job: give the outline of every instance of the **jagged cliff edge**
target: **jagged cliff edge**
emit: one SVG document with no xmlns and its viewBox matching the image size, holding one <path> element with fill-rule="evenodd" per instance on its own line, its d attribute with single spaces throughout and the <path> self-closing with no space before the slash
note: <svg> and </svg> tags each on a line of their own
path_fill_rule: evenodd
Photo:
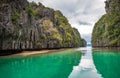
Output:
<svg viewBox="0 0 120 78">
<path fill-rule="evenodd" d="M 30 3 L 26 0 L 1 0 L 0 3 L 0 50 L 27 50 L 44 49 L 63 48 L 67 48 L 84 46 L 86 45 L 86 41 L 83 39 L 81 37 L 77 29 L 71 27 L 71 26 L 65 16 L 59 11 L 55 11 L 52 9 L 44 6 L 40 3 L 37 4 L 33 2 Z"/>
<path fill-rule="evenodd" d="M 106 14 L 102 16 L 100 20 L 96 23 L 94 29 L 93 28 L 92 39 L 92 46 L 95 47 L 120 47 L 120 0 L 107 0 L 105 1 L 106 7 L 105 5 L 106 13 Z"/>
</svg>

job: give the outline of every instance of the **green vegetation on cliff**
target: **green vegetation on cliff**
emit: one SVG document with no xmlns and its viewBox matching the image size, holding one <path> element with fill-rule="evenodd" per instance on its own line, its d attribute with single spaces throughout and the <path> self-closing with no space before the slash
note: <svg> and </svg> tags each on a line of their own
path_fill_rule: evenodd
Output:
<svg viewBox="0 0 120 78">
<path fill-rule="evenodd" d="M 63 37 L 62 46 L 64 47 L 68 46 L 70 47 L 77 46 L 75 47 L 80 46 L 86 46 L 86 41 L 84 41 L 86 40 L 82 41 L 82 38 L 81 38 L 79 33 L 77 29 L 71 27 L 71 26 L 68 22 L 67 18 L 64 16 L 63 15 L 60 11 L 55 11 L 54 15 L 55 14 L 54 16 L 56 21 L 56 26 L 59 31 L 59 34 L 60 32 L 62 36 L 63 34 L 62 39 Z"/>
<path fill-rule="evenodd" d="M 0 4 L 5 4 L 8 6 L 0 6 L 0 28 L 0 50 L 12 50 L 16 49 L 20 50 L 25 49 L 46 49 L 57 48 L 61 48 L 78 47 L 87 45 L 85 40 L 81 38 L 80 34 L 77 29 L 73 28 L 72 28 L 67 19 L 60 11 L 55 11 L 52 9 L 44 6 L 40 3 L 36 4 L 35 2 L 30 2 L 32 3 L 27 2 L 27 0 L 19 0 L 15 1 L 9 0 L 2 0 L 1 2 L 0 0 Z"/>
<path fill-rule="evenodd" d="M 97 47 L 101 46 L 99 47 L 105 46 L 110 47 L 115 46 L 113 47 L 118 46 L 120 46 L 120 0 L 107 0 L 106 3 L 106 10 L 107 14 L 103 15 L 101 19 L 96 23 L 94 29 L 93 28 L 92 39 L 92 45 Z"/>
</svg>

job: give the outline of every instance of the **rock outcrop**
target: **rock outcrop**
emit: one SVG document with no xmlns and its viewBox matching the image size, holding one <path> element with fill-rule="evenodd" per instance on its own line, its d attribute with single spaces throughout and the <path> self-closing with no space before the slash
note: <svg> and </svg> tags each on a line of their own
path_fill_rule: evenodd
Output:
<svg viewBox="0 0 120 78">
<path fill-rule="evenodd" d="M 120 0 L 108 0 L 104 3 L 106 3 L 106 8 L 105 6 L 106 12 L 106 14 L 102 16 L 102 17 L 95 25 L 94 30 L 93 28 L 92 39 L 92 43 L 93 47 L 120 47 Z"/>
<path fill-rule="evenodd" d="M 85 46 L 86 44 L 86 43 L 84 39 L 82 39 L 77 29 L 71 27 L 71 26 L 65 16 L 59 11 L 54 11 L 54 10 L 44 6 L 40 3 L 37 4 L 33 2 L 30 3 L 26 0 L 0 0 L 0 50 L 27 50 L 44 49 L 63 48 L 67 48 Z"/>
</svg>

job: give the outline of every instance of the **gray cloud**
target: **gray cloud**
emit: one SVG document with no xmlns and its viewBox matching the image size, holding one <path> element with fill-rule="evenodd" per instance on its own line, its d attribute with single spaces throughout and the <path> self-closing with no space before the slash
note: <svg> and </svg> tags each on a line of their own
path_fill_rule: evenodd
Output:
<svg viewBox="0 0 120 78">
<path fill-rule="evenodd" d="M 86 39 L 88 43 L 90 41 L 90 37 L 91 37 L 90 33 L 92 33 L 92 29 L 94 24 L 105 12 L 104 6 L 105 8 L 104 1 L 106 0 L 68 0 L 70 1 L 66 0 L 29 0 L 27 1 L 32 1 L 39 2 L 43 3 L 45 6 L 53 8 L 56 10 L 60 10 L 63 14 L 64 15 L 68 18 L 70 24 L 74 27 L 78 29 L 82 36 L 82 37 Z M 86 25 L 89 28 L 85 28 Z M 87 35 L 89 34 L 90 36 Z M 83 30 L 85 31 L 82 31 Z"/>
<path fill-rule="evenodd" d="M 79 24 L 82 25 L 92 25 L 92 24 L 87 22 L 79 21 Z"/>
</svg>

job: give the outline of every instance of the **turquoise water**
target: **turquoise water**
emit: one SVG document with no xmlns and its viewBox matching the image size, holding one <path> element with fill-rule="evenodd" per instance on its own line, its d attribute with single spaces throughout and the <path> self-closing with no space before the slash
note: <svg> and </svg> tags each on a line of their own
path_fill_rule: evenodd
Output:
<svg viewBox="0 0 120 78">
<path fill-rule="evenodd" d="M 63 52 L 56 52 L 47 54 L 43 54 L 27 56 L 14 56 L 4 57 L 0 57 L 0 78 L 120 78 L 120 51 L 104 50 L 101 49 L 97 50 L 92 50 L 91 46 L 86 48 L 72 49 L 61 51 Z"/>
<path fill-rule="evenodd" d="M 0 58 L 0 78 L 68 78 L 68 77 L 71 72 L 73 68 L 73 66 L 78 65 L 79 63 L 80 57 L 81 59 L 81 55 L 80 51 L 72 50 L 64 50 L 66 51 L 53 53 L 47 54 L 38 55 L 26 56 L 28 57 L 22 56 L 6 57 L 4 57 Z"/>
<path fill-rule="evenodd" d="M 120 51 L 107 51 L 101 50 L 103 51 L 93 51 L 93 55 L 94 63 L 96 67 L 96 68 L 99 72 L 100 73 L 101 73 L 103 78 L 120 78 Z"/>
<path fill-rule="evenodd" d="M 73 67 L 73 70 L 69 76 L 69 78 L 120 78 L 120 51 L 110 50 L 106 50 L 98 49 L 92 50 L 92 48 L 90 47 L 87 47 L 87 48 L 80 51 L 84 53 L 81 58 L 79 65 Z"/>
<path fill-rule="evenodd" d="M 96 68 L 95 67 L 92 55 L 92 48 L 90 47 L 86 47 L 88 48 L 80 48 L 80 49 L 83 54 L 80 61 L 79 65 L 73 67 L 73 70 L 69 76 L 69 78 L 102 78 L 101 74 L 99 73 L 98 72 Z"/>
</svg>

